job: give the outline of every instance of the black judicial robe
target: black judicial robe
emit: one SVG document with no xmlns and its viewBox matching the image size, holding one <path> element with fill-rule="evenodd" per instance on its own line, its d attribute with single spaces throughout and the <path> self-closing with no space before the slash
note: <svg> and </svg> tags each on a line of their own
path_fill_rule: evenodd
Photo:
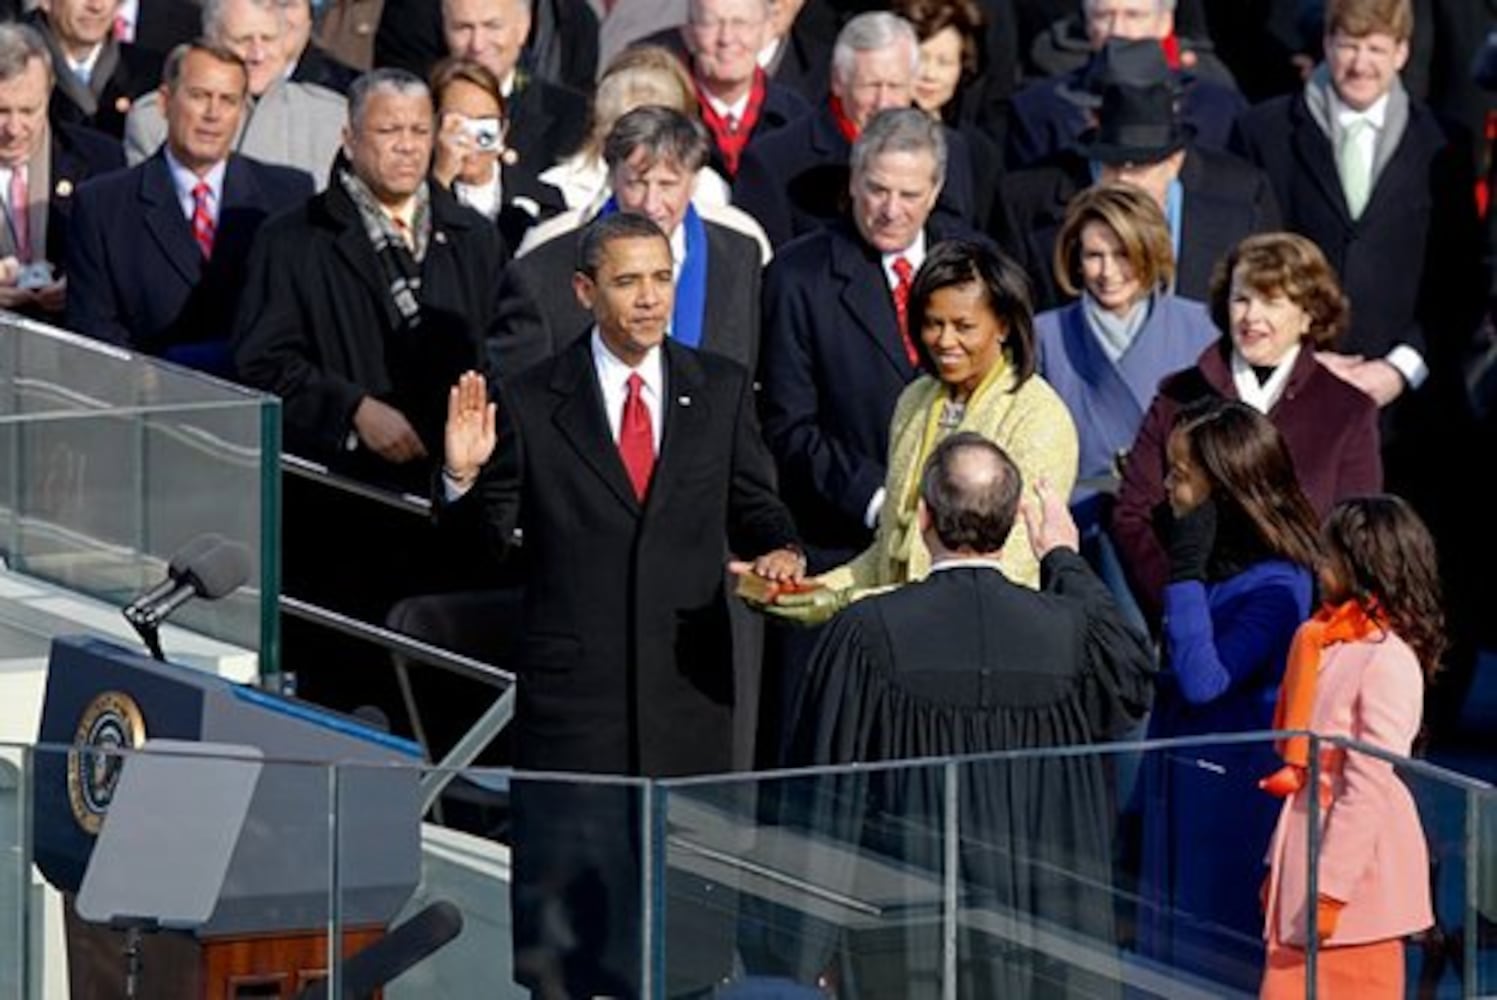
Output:
<svg viewBox="0 0 1497 1000">
<path fill-rule="evenodd" d="M 1089 744 L 1121 736 L 1143 717 L 1151 702 L 1155 665 L 1145 640 L 1126 625 L 1103 585 L 1074 551 L 1057 549 L 1043 559 L 1041 593 L 1014 584 L 992 567 L 963 567 L 937 571 L 924 581 L 858 602 L 829 623 L 810 661 L 806 683 L 791 722 L 791 764 L 821 765 L 1034 750 Z M 1110 863 L 1114 814 L 1102 755 L 1002 755 L 960 765 L 958 783 L 960 931 L 958 995 L 975 997 L 1104 996 L 1115 992 L 1110 974 L 1100 976 L 1058 958 L 1057 941 L 1066 941 L 1115 962 Z M 767 796 L 772 822 L 808 827 L 820 841 L 848 847 L 808 876 L 830 889 L 879 904 L 882 916 L 873 929 L 840 935 L 864 970 L 858 981 L 897 983 L 901 996 L 940 996 L 940 896 L 946 775 L 942 765 L 930 765 L 803 779 Z M 831 934 L 800 915 L 777 914 L 748 924 L 746 952 L 773 955 L 766 970 L 805 979 L 824 966 Z M 892 891 L 869 883 L 870 862 L 879 860 L 916 874 Z"/>
</svg>

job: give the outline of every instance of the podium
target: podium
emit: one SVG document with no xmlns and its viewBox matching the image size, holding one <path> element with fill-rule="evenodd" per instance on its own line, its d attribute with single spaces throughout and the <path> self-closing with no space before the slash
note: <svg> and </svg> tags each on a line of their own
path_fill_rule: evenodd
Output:
<svg viewBox="0 0 1497 1000">
<path fill-rule="evenodd" d="M 148 930 L 144 996 L 289 997 L 323 972 L 333 889 L 331 830 L 337 829 L 338 906 L 346 933 L 342 951 L 350 954 L 377 938 L 420 882 L 421 754 L 419 746 L 310 705 L 151 658 L 110 642 L 85 636 L 53 640 L 34 776 L 34 858 L 46 881 L 77 902 L 69 906 L 69 959 L 74 997 L 125 997 L 120 927 Z M 121 811 L 119 828 L 108 828 L 110 808 L 118 794 Z M 109 751 L 136 750 L 149 741 L 156 751 L 121 755 Z"/>
</svg>

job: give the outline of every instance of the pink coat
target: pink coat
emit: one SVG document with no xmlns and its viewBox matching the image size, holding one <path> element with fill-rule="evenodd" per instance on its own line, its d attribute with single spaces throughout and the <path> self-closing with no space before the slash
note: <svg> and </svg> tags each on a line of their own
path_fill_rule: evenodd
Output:
<svg viewBox="0 0 1497 1000">
<path fill-rule="evenodd" d="M 1350 749 L 1343 755 L 1323 745 L 1322 756 L 1332 795 L 1330 807 L 1320 811 L 1322 833 L 1318 892 L 1346 902 L 1335 932 L 1326 945 L 1347 945 L 1397 938 L 1425 929 L 1433 923 L 1427 847 L 1414 801 L 1391 763 Z M 1390 634 L 1382 639 L 1330 646 L 1322 657 L 1310 730 L 1325 736 L 1341 736 L 1406 757 L 1420 726 L 1424 680 L 1416 655 L 1404 641 Z M 1304 946 L 1307 926 L 1308 786 L 1285 803 L 1270 848 L 1271 875 L 1265 934 L 1275 918 L 1280 942 Z"/>
</svg>

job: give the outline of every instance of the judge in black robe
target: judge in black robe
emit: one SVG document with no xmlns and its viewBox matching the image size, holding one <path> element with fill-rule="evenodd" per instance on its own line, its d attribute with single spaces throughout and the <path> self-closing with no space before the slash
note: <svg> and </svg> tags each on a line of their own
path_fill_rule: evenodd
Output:
<svg viewBox="0 0 1497 1000">
<path fill-rule="evenodd" d="M 1018 471 L 997 445 L 963 432 L 938 445 L 922 479 L 921 530 L 934 561 L 930 578 L 854 604 L 829 623 L 811 658 L 806 684 L 790 723 L 791 765 L 844 764 L 1081 746 L 1123 736 L 1151 705 L 1154 665 L 1146 640 L 1128 627 L 1105 587 L 1076 552 L 1076 530 L 1060 498 L 1042 489 L 1043 514 L 1028 523 L 1043 574 L 1040 593 L 1009 582 L 995 558 L 1012 525 L 1021 489 Z M 963 760 L 956 769 L 958 849 L 958 995 L 976 997 L 1105 996 L 1118 991 L 1110 864 L 1114 819 L 1103 755 L 1041 753 Z M 771 822 L 808 829 L 818 843 L 836 845 L 803 875 L 831 892 L 877 904 L 880 918 L 842 932 L 788 910 L 748 915 L 742 938 L 757 970 L 807 981 L 826 966 L 831 941 L 841 936 L 860 984 L 897 982 L 903 996 L 940 996 L 946 768 L 934 764 L 835 774 L 776 784 L 767 796 Z M 880 862 L 907 873 L 899 882 L 878 878 Z"/>
</svg>

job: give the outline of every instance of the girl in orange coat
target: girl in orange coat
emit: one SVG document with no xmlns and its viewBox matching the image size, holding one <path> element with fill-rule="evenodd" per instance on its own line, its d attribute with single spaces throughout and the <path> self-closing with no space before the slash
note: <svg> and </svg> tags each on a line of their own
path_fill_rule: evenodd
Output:
<svg viewBox="0 0 1497 1000">
<path fill-rule="evenodd" d="M 1300 779 L 1286 804 L 1273 837 L 1265 896 L 1268 961 L 1260 995 L 1264 998 L 1305 997 L 1305 945 L 1311 905 L 1317 917 L 1319 995 L 1333 1000 L 1399 998 L 1404 995 L 1403 937 L 1432 925 L 1426 842 L 1412 797 L 1388 760 L 1321 742 L 1319 789 Z M 1434 545 L 1425 526 L 1402 499 L 1382 496 L 1344 501 L 1332 510 L 1325 529 L 1326 562 L 1320 573 L 1325 607 L 1302 627 L 1291 650 L 1295 691 L 1286 683 L 1279 720 L 1287 728 L 1304 728 L 1324 737 L 1343 737 L 1406 757 L 1420 728 L 1424 684 L 1435 670 L 1445 645 Z M 1318 794 L 1321 829 L 1317 898 L 1309 900 L 1306 869 L 1309 795 Z M 1305 744 L 1284 748 L 1292 768 L 1305 762 Z"/>
</svg>

